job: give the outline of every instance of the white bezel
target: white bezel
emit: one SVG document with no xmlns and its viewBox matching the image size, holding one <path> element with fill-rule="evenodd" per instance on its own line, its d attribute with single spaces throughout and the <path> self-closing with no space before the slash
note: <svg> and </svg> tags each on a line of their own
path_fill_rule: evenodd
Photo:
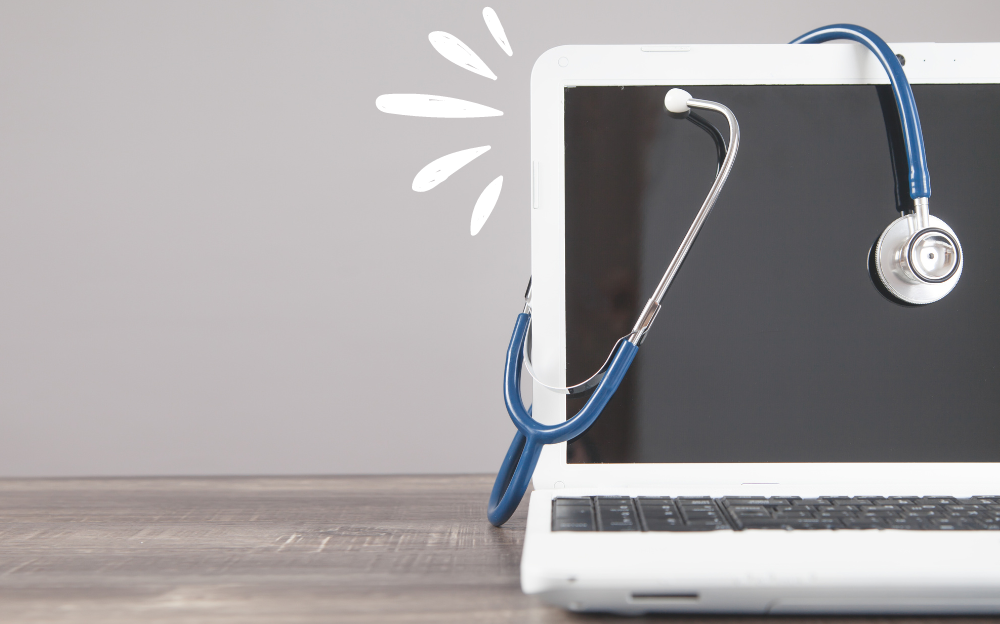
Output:
<svg viewBox="0 0 1000 624">
<path fill-rule="evenodd" d="M 531 241 L 533 289 L 533 361 L 535 371 L 551 385 L 565 385 L 565 363 L 564 116 L 563 95 L 565 86 L 626 85 L 848 84 L 887 84 L 887 76 L 875 57 L 859 43 L 815 45 L 686 45 L 562 46 L 548 50 L 537 59 L 531 74 Z M 776 492 L 786 495 L 949 495 L 1000 494 L 1000 463 L 751 463 L 709 464 L 566 464 L 566 443 L 545 447 L 532 480 L 536 489 L 585 488 L 623 493 L 655 487 L 662 491 L 732 494 L 738 492 L 761 494 Z M 1000 83 L 1000 44 L 911 44 L 892 44 L 892 49 L 906 58 L 905 70 L 911 83 Z M 565 420 L 565 398 L 533 384 L 534 418 L 547 425 Z"/>
</svg>

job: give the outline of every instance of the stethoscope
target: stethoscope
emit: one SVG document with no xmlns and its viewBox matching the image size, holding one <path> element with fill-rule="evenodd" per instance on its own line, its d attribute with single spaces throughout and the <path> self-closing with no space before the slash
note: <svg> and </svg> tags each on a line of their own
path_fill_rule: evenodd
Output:
<svg viewBox="0 0 1000 624">
<path fill-rule="evenodd" d="M 714 183 L 653 294 L 647 302 L 631 332 L 617 341 L 602 369 L 582 383 L 567 387 L 555 387 L 542 383 L 534 373 L 530 359 L 531 281 L 525 294 L 525 307 L 518 317 L 506 354 L 503 389 L 507 410 L 517 430 L 498 473 L 488 504 L 488 519 L 496 527 L 509 520 L 524 494 L 544 446 L 575 439 L 592 425 L 621 383 L 658 313 L 662 300 L 723 188 L 734 162 L 739 146 L 739 126 L 733 113 L 723 104 L 694 98 L 681 89 L 671 89 L 664 99 L 665 108 L 672 116 L 685 118 L 704 130 L 715 140 L 720 161 Z M 794 44 L 817 43 L 846 38 L 863 44 L 875 54 L 889 75 L 902 127 L 909 167 L 909 190 L 915 208 L 892 222 L 877 240 L 870 257 L 882 286 L 898 303 L 921 306 L 941 299 L 955 287 L 963 269 L 963 254 L 956 235 L 942 220 L 929 214 L 930 181 L 920 123 L 914 98 L 900 61 L 883 40 L 869 30 L 854 25 L 840 24 L 816 29 L 790 42 Z M 522 365 L 542 388 L 562 394 L 578 396 L 593 391 L 578 414 L 557 425 L 545 425 L 535 421 L 521 399 L 521 373 Z M 730 128 L 728 149 L 716 128 L 693 112 L 692 108 L 724 114 Z"/>
</svg>

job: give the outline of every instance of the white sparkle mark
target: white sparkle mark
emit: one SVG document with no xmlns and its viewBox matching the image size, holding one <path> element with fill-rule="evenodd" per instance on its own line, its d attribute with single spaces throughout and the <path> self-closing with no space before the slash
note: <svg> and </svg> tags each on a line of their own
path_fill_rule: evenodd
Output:
<svg viewBox="0 0 1000 624">
<path fill-rule="evenodd" d="M 440 31 L 433 31 L 428 36 L 429 40 L 433 47 L 446 59 L 463 68 L 495 81 L 497 77 L 472 49 L 456 37 L 446 32 Z"/>
<path fill-rule="evenodd" d="M 449 118 L 473 118 L 502 116 L 504 112 L 476 103 L 442 96 L 418 94 L 383 94 L 376 99 L 376 107 L 381 111 L 392 114 L 422 117 Z"/>
<path fill-rule="evenodd" d="M 445 180 L 458 170 L 466 165 L 479 156 L 491 149 L 490 145 L 468 149 L 448 154 L 433 161 L 421 169 L 414 178 L 412 185 L 412 189 L 417 192 L 424 192 L 433 188 Z"/>
<path fill-rule="evenodd" d="M 490 6 L 483 9 L 483 16 L 487 26 L 496 41 L 508 56 L 512 56 L 512 50 L 506 36 L 505 32 L 497 14 Z"/>
<path fill-rule="evenodd" d="M 472 214 L 470 226 L 470 232 L 472 236 L 476 236 L 482 228 L 492 212 L 498 200 L 501 191 L 503 180 L 502 175 L 492 181 L 483 191 L 477 201 Z"/>
</svg>

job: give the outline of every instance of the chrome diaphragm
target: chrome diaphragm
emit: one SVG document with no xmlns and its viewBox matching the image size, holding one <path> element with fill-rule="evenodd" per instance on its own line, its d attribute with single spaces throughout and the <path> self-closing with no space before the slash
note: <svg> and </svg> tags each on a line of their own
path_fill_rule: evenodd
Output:
<svg viewBox="0 0 1000 624">
<path fill-rule="evenodd" d="M 928 213 L 926 199 L 917 202 L 917 209 L 914 213 L 902 216 L 889 225 L 877 242 L 873 258 L 879 279 L 890 295 L 907 304 L 925 305 L 939 300 L 951 292 L 961 277 L 964 261 L 961 245 L 953 230 L 940 219 Z"/>
</svg>

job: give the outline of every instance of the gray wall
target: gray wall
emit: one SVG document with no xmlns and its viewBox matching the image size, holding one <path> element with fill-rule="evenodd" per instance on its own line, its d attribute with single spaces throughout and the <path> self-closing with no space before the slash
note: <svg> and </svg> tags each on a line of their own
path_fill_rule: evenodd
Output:
<svg viewBox="0 0 1000 624">
<path fill-rule="evenodd" d="M 557 2 L 54 2 L 6 1 L 0 4 L 0 475 L 85 475 L 446 472 L 494 471 L 513 433 L 499 392 L 503 354 L 528 271 L 529 72 L 535 57 L 552 46 L 571 43 L 780 43 L 825 22 L 846 21 L 865 24 L 890 41 L 996 41 L 998 11 L 994 2 Z M 436 120 L 388 116 L 374 109 L 376 95 L 395 92 L 435 93 L 485 103 L 506 112 L 500 119 Z M 440 186 L 424 195 L 410 191 L 411 178 L 425 163 L 448 152 L 483 144 L 494 149 Z M 500 77 L 495 83 L 450 65 L 431 48 L 426 34 L 445 29 L 472 46 Z M 469 237 L 469 215 L 481 189 L 500 173 L 506 177 L 499 205 L 479 236 Z M 509 59 L 492 40 L 480 16 L 486 3 L 497 9 L 515 51 Z"/>
</svg>

